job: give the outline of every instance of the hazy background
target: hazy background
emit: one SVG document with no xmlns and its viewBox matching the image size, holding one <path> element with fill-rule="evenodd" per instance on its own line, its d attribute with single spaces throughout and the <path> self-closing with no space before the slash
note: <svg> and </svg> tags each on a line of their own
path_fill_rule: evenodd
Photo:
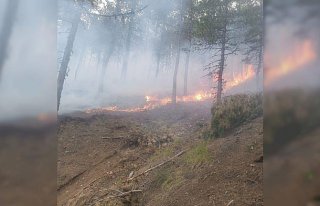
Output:
<svg viewBox="0 0 320 206">
<path fill-rule="evenodd" d="M 9 41 L 6 61 L 5 61 L 0 82 L 0 122 L 9 121 L 23 117 L 34 117 L 44 113 L 55 113 L 56 109 L 56 22 L 52 20 L 56 19 L 56 6 L 54 1 L 48 0 L 37 0 L 21 1 L 18 2 L 18 9 L 12 28 L 12 32 Z M 7 0 L 1 0 L 0 5 L 1 14 L 0 17 L 0 27 L 2 26 L 4 18 L 4 9 L 6 8 Z"/>
<path fill-rule="evenodd" d="M 124 81 L 121 77 L 121 68 L 124 56 L 125 48 L 122 42 L 126 37 L 128 24 L 123 26 L 119 23 L 114 23 L 110 26 L 116 17 L 107 18 L 103 17 L 99 18 L 82 14 L 81 20 L 76 36 L 62 95 L 59 113 L 63 113 L 95 107 L 104 107 L 110 105 L 120 103 L 122 97 L 143 97 L 146 95 L 157 95 L 166 97 L 170 97 L 172 92 L 172 82 L 176 55 L 168 53 L 166 58 L 161 61 L 159 74 L 156 78 L 156 69 L 157 65 L 156 54 L 160 34 L 157 30 L 152 12 L 157 11 L 164 12 L 170 9 L 170 4 L 158 3 L 154 1 L 145 0 L 140 2 L 138 8 L 146 8 L 133 17 L 135 25 L 131 42 L 131 46 L 129 58 L 127 78 Z M 216 86 L 212 79 L 205 75 L 209 72 L 203 70 L 206 65 L 210 63 L 212 57 L 217 51 L 213 50 L 207 51 L 197 49 L 192 45 L 189 66 L 188 90 L 191 95 L 200 91 L 211 91 L 212 87 Z M 90 4 L 83 4 L 79 1 L 83 7 L 76 6 L 72 1 L 63 0 L 59 0 L 58 43 L 58 63 L 60 63 L 63 55 L 71 25 L 69 21 L 74 16 L 76 12 L 83 12 L 91 8 Z M 114 41 L 112 35 L 113 30 L 117 30 L 116 41 L 121 41 L 117 45 L 114 52 L 111 57 L 104 78 L 104 90 L 102 94 L 98 94 L 99 83 L 102 73 L 102 69 L 103 59 L 100 59 L 100 51 L 104 49 L 108 49 Z M 228 57 L 227 64 L 224 75 L 226 80 L 232 79 L 233 76 L 239 74 L 243 71 L 244 57 L 239 51 L 237 54 Z M 253 92 L 257 90 L 256 82 L 254 77 L 244 84 L 230 91 L 225 91 L 225 95 L 236 93 Z M 183 95 L 183 82 L 186 52 L 181 52 L 178 74 L 177 96 Z M 182 42 L 182 50 L 188 46 L 186 42 Z M 177 28 L 174 21 L 171 26 Z M 258 89 L 262 90 L 262 82 Z"/>
</svg>

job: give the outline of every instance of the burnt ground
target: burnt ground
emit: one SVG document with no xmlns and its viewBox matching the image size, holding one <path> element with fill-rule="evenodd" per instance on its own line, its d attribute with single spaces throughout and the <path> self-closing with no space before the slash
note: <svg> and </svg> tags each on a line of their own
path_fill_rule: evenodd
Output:
<svg viewBox="0 0 320 206">
<path fill-rule="evenodd" d="M 262 163 L 256 160 L 263 154 L 263 134 L 262 117 L 246 123 L 230 132 L 223 138 L 207 141 L 203 141 L 203 132 L 208 126 L 210 122 L 210 105 L 205 103 L 179 105 L 175 107 L 167 106 L 150 111 L 135 113 L 111 113 L 89 114 L 79 113 L 59 117 L 58 140 L 58 205 L 108 205 L 113 206 L 120 205 L 170 206 L 221 205 L 263 205 L 262 172 Z M 141 176 L 137 176 L 150 168 L 164 162 L 182 151 L 186 151 L 183 154 Z"/>
</svg>

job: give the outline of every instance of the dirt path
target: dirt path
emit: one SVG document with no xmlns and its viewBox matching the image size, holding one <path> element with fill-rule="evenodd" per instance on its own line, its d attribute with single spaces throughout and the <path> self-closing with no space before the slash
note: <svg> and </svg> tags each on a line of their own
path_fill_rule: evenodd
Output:
<svg viewBox="0 0 320 206">
<path fill-rule="evenodd" d="M 131 201 L 130 205 L 212 205 L 213 201 L 217 205 L 228 204 L 231 200 L 238 203 L 234 205 L 262 205 L 262 165 L 254 163 L 255 158 L 262 154 L 262 119 L 254 121 L 235 131 L 227 137 L 206 143 L 206 147 L 209 152 L 210 160 L 189 163 L 188 158 L 192 153 L 194 145 L 202 144 L 201 133 L 204 127 L 209 124 L 210 116 L 210 105 L 191 105 L 175 107 L 166 107 L 146 112 L 127 114 L 110 113 L 77 117 L 61 117 L 59 130 L 58 151 L 58 205 L 125 205 L 123 200 L 109 200 L 110 188 L 125 191 L 129 188 L 143 190 L 142 194 L 137 194 L 136 201 Z M 137 174 L 165 160 L 185 148 L 190 148 L 191 152 L 184 155 L 145 176 L 140 177 L 134 182 L 125 182 L 131 172 Z M 175 178 L 178 182 L 169 179 Z"/>
</svg>

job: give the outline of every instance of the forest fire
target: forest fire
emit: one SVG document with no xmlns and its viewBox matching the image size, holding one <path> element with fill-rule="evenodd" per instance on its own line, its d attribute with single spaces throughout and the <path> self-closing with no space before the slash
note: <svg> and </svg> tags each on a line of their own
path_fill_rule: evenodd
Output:
<svg viewBox="0 0 320 206">
<path fill-rule="evenodd" d="M 167 105 L 171 103 L 171 97 L 167 97 L 161 98 L 157 96 L 153 96 L 147 95 L 145 97 L 145 101 L 144 105 L 140 106 L 141 107 L 129 108 L 123 109 L 117 106 L 104 107 L 100 108 L 90 109 L 86 110 L 86 113 L 109 112 L 107 111 L 120 112 L 140 112 L 154 109 L 163 106 Z M 206 92 L 202 91 L 198 92 L 193 95 L 181 96 L 177 96 L 177 102 L 199 102 L 208 100 L 213 99 L 214 95 L 210 92 Z"/>
<path fill-rule="evenodd" d="M 163 106 L 167 105 L 171 103 L 171 97 L 161 97 L 157 95 L 146 95 L 144 98 L 144 103 L 139 106 L 130 108 L 124 108 L 117 106 L 112 106 L 90 109 L 86 110 L 86 113 L 113 112 L 140 112 L 154 109 Z M 241 84 L 255 77 L 255 72 L 253 64 L 245 64 L 240 74 L 233 74 L 231 78 L 226 82 L 225 90 L 229 90 L 240 85 Z M 208 100 L 214 100 L 214 95 L 212 91 L 208 90 L 209 91 L 202 91 L 196 92 L 192 95 L 178 96 L 176 98 L 177 103 L 188 102 L 202 102 Z"/>
<path fill-rule="evenodd" d="M 171 96 L 161 97 L 157 95 L 145 95 L 144 98 L 144 103 L 139 106 L 134 107 L 124 108 L 117 106 L 112 106 L 97 108 L 89 109 L 85 111 L 88 113 L 111 112 L 140 112 L 154 109 L 163 106 L 167 105 L 171 103 Z M 255 73 L 254 66 L 251 64 L 244 64 L 241 73 L 237 74 L 233 74 L 231 78 L 227 82 L 224 90 L 229 90 L 236 87 L 249 80 L 255 77 Z M 177 96 L 176 99 L 177 103 L 188 102 L 202 102 L 208 100 L 214 100 L 214 93 L 210 90 L 206 91 L 202 91 L 196 92 L 190 95 L 181 96 Z"/>
<path fill-rule="evenodd" d="M 225 90 L 228 90 L 237 86 L 253 78 L 255 74 L 254 66 L 251 64 L 247 64 L 243 65 L 243 68 L 241 73 L 236 75 L 233 72 L 233 76 L 232 79 L 226 82 Z"/>
<path fill-rule="evenodd" d="M 265 79 L 265 83 L 268 84 L 272 81 L 288 74 L 294 71 L 305 68 L 304 66 L 309 63 L 316 59 L 316 54 L 312 41 L 308 40 L 305 40 L 294 48 L 293 52 L 283 59 L 282 59 L 275 64 L 273 65 L 267 66 Z M 267 59 L 267 63 L 273 62 L 269 60 L 271 59 Z"/>
</svg>

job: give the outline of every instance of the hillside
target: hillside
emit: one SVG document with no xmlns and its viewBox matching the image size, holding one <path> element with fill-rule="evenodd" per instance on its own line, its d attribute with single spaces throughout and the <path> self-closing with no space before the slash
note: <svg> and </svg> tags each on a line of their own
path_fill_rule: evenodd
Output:
<svg viewBox="0 0 320 206">
<path fill-rule="evenodd" d="M 183 205 L 263 205 L 262 190 L 262 163 L 258 160 L 262 155 L 263 134 L 261 117 L 246 123 L 228 133 L 222 138 L 207 141 L 203 141 L 203 132 L 210 122 L 210 104 L 204 102 L 202 105 L 184 104 L 176 107 L 168 106 L 145 112 L 131 113 L 120 113 L 82 114 L 60 117 L 58 136 L 58 205 L 144 205 L 148 206 Z"/>
</svg>

